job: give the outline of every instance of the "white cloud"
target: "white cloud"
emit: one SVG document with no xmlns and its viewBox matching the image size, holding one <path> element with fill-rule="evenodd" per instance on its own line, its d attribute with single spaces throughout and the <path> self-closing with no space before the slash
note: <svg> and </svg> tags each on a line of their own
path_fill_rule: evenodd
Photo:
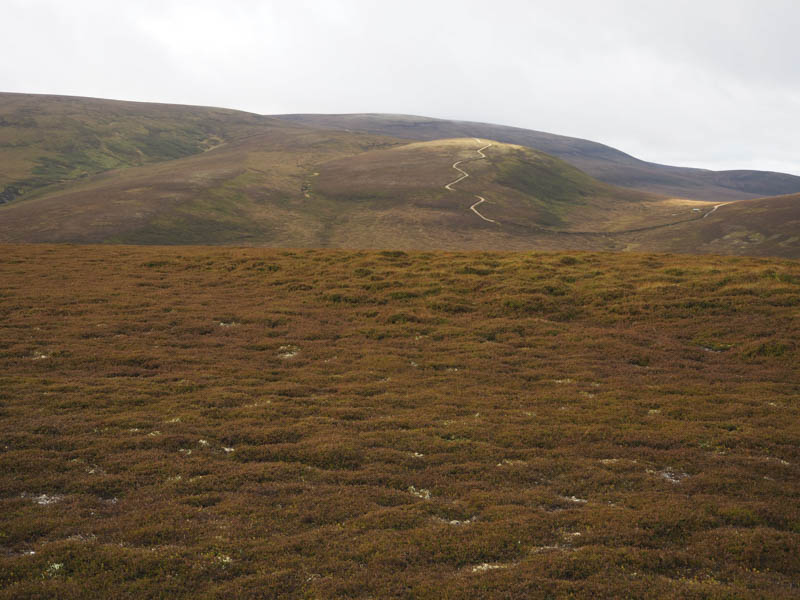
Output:
<svg viewBox="0 0 800 600">
<path fill-rule="evenodd" d="M 359 0 L 143 0 L 135 2 L 28 0 L 4 1 L 4 46 L 15 49 L 15 59 L 0 62 L 0 89 L 224 106 L 264 113 L 305 112 L 400 112 L 511 124 L 605 142 L 647 160 L 692 166 L 778 169 L 800 174 L 800 69 L 796 32 L 800 30 L 800 6 L 793 0 L 671 0 L 563 0 L 559 2 L 532 0 L 408 0 L 400 4 Z"/>
</svg>

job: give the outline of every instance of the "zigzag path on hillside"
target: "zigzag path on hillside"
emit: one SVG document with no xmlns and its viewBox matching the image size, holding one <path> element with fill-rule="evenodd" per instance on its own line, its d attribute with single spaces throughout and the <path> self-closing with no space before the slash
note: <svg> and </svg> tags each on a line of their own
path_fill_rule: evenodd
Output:
<svg viewBox="0 0 800 600">
<path fill-rule="evenodd" d="M 461 160 L 454 163 L 452 168 L 458 171 L 462 174 L 458 179 L 444 186 L 448 191 L 455 191 L 452 186 L 469 177 L 470 174 L 457 166 L 465 161 Z M 499 225 L 497 221 L 488 218 L 483 215 L 475 208 L 484 202 L 487 202 L 485 198 L 476 195 L 474 196 L 479 200 L 470 206 L 470 210 L 483 220 L 492 223 Z M 476 150 L 480 158 L 479 159 L 485 159 L 486 155 L 482 152 L 492 146 L 494 144 L 490 143 Z M 481 140 L 477 138 L 474 138 L 477 143 L 480 144 Z"/>
<path fill-rule="evenodd" d="M 571 235 L 600 235 L 607 236 L 639 232 L 667 227 L 687 222 L 704 219 L 716 211 L 721 207 L 731 203 L 728 202 L 715 205 L 711 210 L 704 213 L 700 216 L 696 218 L 626 230 L 610 232 L 554 231 L 536 227 L 549 233 L 561 233 Z M 469 173 L 459 167 L 465 161 L 461 160 L 455 162 L 451 167 L 461 173 L 460 177 L 444 186 L 448 191 L 455 191 L 452 186 L 462 181 L 470 176 Z M 484 221 L 500 225 L 498 221 L 486 217 L 479 212 L 476 207 L 487 201 L 483 196 L 474 195 L 479 200 L 470 206 L 470 210 Z M 494 145 L 490 143 L 476 150 L 479 156 L 478 160 L 487 158 L 483 151 Z M 482 143 L 479 138 L 474 138 L 478 144 Z"/>
</svg>

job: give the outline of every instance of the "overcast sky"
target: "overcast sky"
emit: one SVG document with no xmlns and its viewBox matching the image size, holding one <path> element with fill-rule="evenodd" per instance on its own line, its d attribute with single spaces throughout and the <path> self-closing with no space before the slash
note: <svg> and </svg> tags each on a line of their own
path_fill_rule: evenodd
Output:
<svg viewBox="0 0 800 600">
<path fill-rule="evenodd" d="M 663 163 L 719 169 L 748 168 L 800 173 L 800 2 L 793 0 L 407 0 L 392 2 L 369 0 L 0 0 L 4 56 L 0 63 L 0 90 L 221 106 L 266 114 L 301 112 L 391 112 L 491 122 L 575 136 L 606 143 L 644 159 Z"/>
</svg>

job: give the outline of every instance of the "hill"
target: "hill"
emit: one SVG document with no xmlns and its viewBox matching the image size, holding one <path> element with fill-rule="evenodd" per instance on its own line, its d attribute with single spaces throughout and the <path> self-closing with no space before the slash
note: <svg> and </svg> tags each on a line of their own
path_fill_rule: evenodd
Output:
<svg viewBox="0 0 800 600">
<path fill-rule="evenodd" d="M 0 599 L 41 598 L 452 598 L 796 598 L 800 566 L 800 407 L 798 399 L 800 264 L 795 261 L 674 255 L 398 252 L 101 246 L 3 245 L 0 253 Z"/>
<path fill-rule="evenodd" d="M 441 247 L 479 247 L 488 237 L 498 244 L 539 243 L 536 238 L 557 232 L 608 232 L 675 220 L 675 205 L 659 196 L 615 187 L 597 181 L 564 161 L 524 147 L 471 138 L 416 143 L 375 150 L 320 164 L 308 190 L 334 203 L 341 214 L 342 228 L 347 231 L 349 241 L 360 247 L 378 247 L 387 242 L 393 247 L 427 247 L 434 243 Z M 386 222 L 390 227 L 371 226 L 362 229 L 369 237 L 359 236 L 357 223 Z M 334 245 L 345 245 L 347 239 L 333 237 Z"/>
<path fill-rule="evenodd" d="M 780 173 L 746 170 L 718 171 L 668 166 L 642 161 L 611 147 L 591 141 L 518 128 L 490 124 L 436 119 L 405 115 L 355 114 L 351 115 L 282 115 L 287 121 L 349 131 L 359 131 L 417 140 L 428 140 L 457 137 L 479 137 L 529 147 L 562 159 L 600 180 L 617 186 L 633 188 L 673 197 L 710 201 L 727 201 L 795 193 L 800 193 L 800 177 Z"/>
<path fill-rule="evenodd" d="M 651 251 L 690 252 L 760 256 L 783 256 L 800 258 L 800 194 L 743 201 L 721 205 L 718 209 L 695 221 L 649 231 L 644 234 L 632 234 L 629 249 L 646 248 Z"/>
<path fill-rule="evenodd" d="M 238 139 L 261 127 L 268 128 L 273 120 L 244 112 L 213 108 L 103 100 L 91 98 L 28 94 L 0 93 L 0 204 L 51 185 L 79 180 L 100 172 L 118 168 L 150 164 L 200 153 L 219 146 L 232 139 Z"/>
<path fill-rule="evenodd" d="M 407 139 L 415 130 L 420 138 L 447 134 L 472 124 L 410 118 L 360 117 L 310 119 L 265 117 L 231 110 L 37 95 L 0 94 L 0 187 L 7 202 L 0 207 L 0 242 L 55 242 L 159 244 L 218 244 L 258 246 L 420 249 L 593 250 L 657 249 L 681 252 L 713 252 L 800 257 L 800 241 L 790 228 L 800 206 L 790 198 L 743 203 L 741 208 L 662 195 L 604 183 L 564 160 L 522 144 L 507 143 L 488 137 L 459 137 L 419 142 Z M 613 165 L 622 153 L 593 143 L 539 133 L 485 125 L 480 131 L 519 138 L 528 144 L 534 139 L 579 163 L 582 157 Z M 748 175 L 737 178 L 739 188 L 758 189 Z M 777 180 L 767 173 L 754 178 L 772 184 Z M 346 130 L 345 125 L 361 126 L 374 132 Z M 378 129 L 406 137 L 386 136 Z"/>
<path fill-rule="evenodd" d="M 0 209 L 0 241 L 246 244 L 251 245 L 428 248 L 530 247 L 553 248 L 559 245 L 547 231 L 558 229 L 604 231 L 671 218 L 674 207 L 661 205 L 664 198 L 602 184 L 562 161 L 530 149 L 471 138 L 418 143 L 377 135 L 321 129 L 233 111 L 70 98 L 12 95 L 5 108 L 7 155 L 19 152 L 17 161 L 8 161 L 6 185 L 24 193 Z M 484 210 L 494 214 L 504 227 L 494 229 L 471 208 L 479 197 L 486 198 Z M 449 190 L 445 186 L 468 168 L 471 176 Z"/>
<path fill-rule="evenodd" d="M 402 142 L 377 136 L 318 130 L 256 115 L 213 109 L 72 98 L 27 96 L 13 99 L 26 106 L 22 113 L 34 115 L 24 137 L 6 148 L 6 153 L 36 156 L 48 150 L 64 164 L 78 165 L 65 176 L 50 171 L 46 178 L 35 162 L 19 160 L 5 184 L 24 189 L 24 195 L 0 208 L 0 240 L 42 242 L 221 243 L 252 243 L 283 245 L 312 245 L 319 225 L 317 215 L 295 206 L 303 199 L 302 185 L 318 162 Z M 50 137 L 70 139 L 79 116 L 92 136 L 91 142 L 103 151 L 90 163 L 84 146 L 72 153 L 69 145 L 44 144 Z M 165 156 L 158 144 L 144 145 L 138 129 L 147 130 L 154 139 L 168 138 L 175 156 Z M 111 140 L 122 140 L 135 148 L 130 162 L 114 152 L 117 146 Z M 19 127 L 8 127 L 6 136 L 18 135 Z M 50 159 L 39 158 L 39 166 Z"/>
<path fill-rule="evenodd" d="M 467 249 L 490 248 L 527 249 L 611 249 L 620 244 L 607 234 L 699 217 L 694 204 L 603 184 L 562 161 L 530 149 L 471 138 L 399 145 L 392 138 L 301 128 L 284 128 L 238 141 L 198 155 L 147 166 L 107 172 L 59 189 L 44 192 L 0 209 L 0 241 L 67 242 L 77 243 L 224 244 L 306 247 Z"/>
</svg>

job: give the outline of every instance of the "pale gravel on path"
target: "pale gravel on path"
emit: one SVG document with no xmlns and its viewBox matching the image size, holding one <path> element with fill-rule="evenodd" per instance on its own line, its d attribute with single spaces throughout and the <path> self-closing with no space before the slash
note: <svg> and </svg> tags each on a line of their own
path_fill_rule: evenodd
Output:
<svg viewBox="0 0 800 600">
<path fill-rule="evenodd" d="M 703 215 L 702 219 L 704 219 L 713 213 L 718 209 L 723 206 L 724 206 L 729 203 L 724 203 L 714 206 L 712 210 L 708 212 Z"/>
<path fill-rule="evenodd" d="M 465 161 L 461 160 L 454 163 L 452 168 L 460 172 L 461 176 L 454 181 L 444 186 L 449 191 L 455 191 L 452 186 L 469 177 L 469 173 L 458 167 L 458 165 Z M 476 195 L 477 202 L 470 206 L 470 210 L 483 220 L 492 223 L 499 225 L 497 221 L 484 216 L 475 208 L 488 200 L 480 196 Z M 481 159 L 486 159 L 486 155 L 482 152 L 492 146 L 494 144 L 490 143 L 476 150 Z M 473 138 L 476 142 L 480 144 L 481 140 L 477 138 Z"/>
<path fill-rule="evenodd" d="M 470 210 L 474 212 L 478 216 L 485 221 L 497 224 L 500 224 L 495 220 L 490 219 L 484 216 L 476 210 L 477 206 L 486 201 L 484 197 L 479 196 L 475 196 L 480 200 L 471 206 L 470 205 Z"/>
<path fill-rule="evenodd" d="M 449 184 L 445 185 L 445 189 L 451 191 L 455 191 L 451 186 L 458 183 L 470 176 L 467 172 L 459 168 L 458 165 L 464 161 L 458 161 L 453 164 L 452 168 L 458 171 L 462 174 L 459 178 Z"/>
</svg>

